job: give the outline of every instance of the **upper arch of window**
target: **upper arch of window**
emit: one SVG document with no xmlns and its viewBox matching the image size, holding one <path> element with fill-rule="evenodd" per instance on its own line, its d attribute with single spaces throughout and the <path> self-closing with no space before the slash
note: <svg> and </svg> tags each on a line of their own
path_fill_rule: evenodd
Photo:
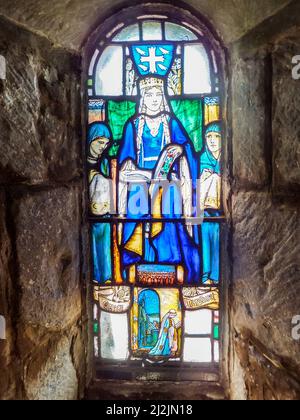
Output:
<svg viewBox="0 0 300 420">
<path fill-rule="evenodd" d="M 169 96 L 186 97 L 196 95 L 220 95 L 220 68 L 218 54 L 208 33 L 187 22 L 182 22 L 169 16 L 148 14 L 128 19 L 126 24 L 123 22 L 119 23 L 111 30 L 103 32 L 101 38 L 97 40 L 88 68 L 88 93 L 90 97 L 108 97 L 112 98 L 135 97 L 139 94 L 136 84 L 138 73 L 149 72 L 148 65 L 152 64 L 154 69 L 153 73 L 159 76 L 164 70 L 164 64 L 159 62 L 160 56 L 164 54 L 158 48 L 172 45 L 175 52 L 169 76 L 168 91 Z M 132 46 L 148 45 L 149 49 L 144 58 L 144 62 L 139 64 L 136 69 L 136 61 L 133 55 Z M 153 51 L 151 58 L 149 52 L 151 47 L 155 47 Z M 173 81 L 177 80 L 176 87 Z"/>
</svg>

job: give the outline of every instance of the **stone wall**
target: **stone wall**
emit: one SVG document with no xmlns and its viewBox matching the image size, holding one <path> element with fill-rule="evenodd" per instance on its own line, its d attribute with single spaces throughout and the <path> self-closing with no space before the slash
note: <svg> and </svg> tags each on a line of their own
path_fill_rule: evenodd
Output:
<svg viewBox="0 0 300 420">
<path fill-rule="evenodd" d="M 254 30 L 231 48 L 232 98 L 232 147 L 233 169 L 232 178 L 233 188 L 232 209 L 233 231 L 233 276 L 231 288 L 230 320 L 231 340 L 230 373 L 231 397 L 238 399 L 300 399 L 300 342 L 292 339 L 292 318 L 300 313 L 300 233 L 299 229 L 300 178 L 300 82 L 292 79 L 292 57 L 300 54 L 300 4 L 294 2 L 283 11 Z"/>
<path fill-rule="evenodd" d="M 0 19 L 0 52 L 7 60 L 7 80 L 0 82 L 0 314 L 6 318 L 6 340 L 0 340 L 0 399 L 73 399 L 81 397 L 89 377 L 88 330 L 85 287 L 87 275 L 82 256 L 86 254 L 85 228 L 82 218 L 83 197 L 81 132 L 80 59 L 78 55 L 56 47 L 48 40 Z M 292 318 L 300 313 L 299 242 L 300 142 L 300 82 L 292 79 L 292 56 L 300 54 L 300 1 L 269 1 L 269 5 L 287 6 L 229 47 L 229 117 L 228 168 L 232 194 L 228 207 L 232 223 L 231 239 L 228 243 L 232 260 L 227 269 L 232 269 L 228 300 L 229 338 L 223 361 L 227 368 L 230 396 L 234 399 L 300 399 L 300 342 L 292 339 Z M 76 27 L 65 17 L 63 25 L 51 24 L 45 34 L 67 46 L 80 45 L 68 31 L 78 32 L 81 44 L 83 35 L 94 27 L 94 21 L 86 21 L 85 31 Z M 39 18 L 41 23 L 35 29 L 42 31 L 45 23 L 59 22 L 65 10 L 50 10 L 52 19 L 45 13 L 24 13 L 11 2 L 6 1 L 16 14 L 10 17 L 25 23 Z M 241 35 L 246 32 L 233 27 L 250 12 L 241 7 L 238 17 L 233 21 L 221 11 L 220 15 L 230 30 Z M 49 3 L 43 1 L 45 10 L 49 11 Z M 268 14 L 254 21 L 261 22 Z M 257 2 L 252 11 L 257 13 Z"/>
<path fill-rule="evenodd" d="M 80 87 L 81 67 L 80 57 L 56 48 L 46 39 L 28 32 L 2 19 L 0 23 L 0 52 L 7 60 L 7 79 L 0 82 L 0 313 L 6 320 L 6 340 L 0 340 L 0 399 L 76 399 L 82 395 L 85 386 L 86 372 L 86 348 L 85 297 L 82 292 L 81 241 L 82 216 L 81 105 Z"/>
</svg>

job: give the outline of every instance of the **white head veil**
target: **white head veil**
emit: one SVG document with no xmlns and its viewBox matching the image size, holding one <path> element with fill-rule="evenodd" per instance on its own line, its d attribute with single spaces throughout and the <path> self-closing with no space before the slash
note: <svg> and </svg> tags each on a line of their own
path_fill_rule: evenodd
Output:
<svg viewBox="0 0 300 420">
<path fill-rule="evenodd" d="M 162 79 L 151 77 L 149 77 L 140 81 L 140 93 L 141 97 L 140 100 L 138 116 L 137 121 L 138 121 L 137 136 L 137 145 L 138 159 L 141 152 L 142 138 L 147 115 L 147 108 L 145 104 L 145 96 L 148 91 L 154 87 L 155 87 L 161 90 L 163 98 L 160 110 L 158 112 L 162 120 L 163 126 L 163 134 L 164 138 L 163 143 L 165 145 L 171 143 L 171 138 L 169 124 L 169 120 L 170 108 L 165 94 L 164 83 Z"/>
</svg>

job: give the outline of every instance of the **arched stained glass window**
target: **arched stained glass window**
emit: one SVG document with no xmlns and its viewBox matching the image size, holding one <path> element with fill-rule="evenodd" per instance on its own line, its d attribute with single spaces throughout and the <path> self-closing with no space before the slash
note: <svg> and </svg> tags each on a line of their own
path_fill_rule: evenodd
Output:
<svg viewBox="0 0 300 420">
<path fill-rule="evenodd" d="M 218 50 L 205 25 L 193 25 L 165 13 L 161 15 L 137 15 L 122 20 L 117 25 L 99 33 L 88 66 L 88 90 L 87 164 L 89 184 L 89 206 L 93 269 L 94 341 L 95 358 L 100 363 L 168 365 L 217 365 L 219 361 L 220 318 L 219 313 L 221 272 L 220 251 L 222 212 L 221 194 L 222 154 L 221 78 Z"/>
</svg>

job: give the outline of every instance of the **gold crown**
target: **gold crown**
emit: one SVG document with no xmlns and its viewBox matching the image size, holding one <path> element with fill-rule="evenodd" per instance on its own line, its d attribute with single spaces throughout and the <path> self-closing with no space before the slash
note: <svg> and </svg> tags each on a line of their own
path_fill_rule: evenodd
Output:
<svg viewBox="0 0 300 420">
<path fill-rule="evenodd" d="M 157 87 L 155 86 L 163 87 L 164 82 L 163 79 L 161 79 L 153 77 L 147 77 L 149 78 L 142 79 L 140 82 L 140 88 L 143 89 L 150 87 Z"/>
</svg>

